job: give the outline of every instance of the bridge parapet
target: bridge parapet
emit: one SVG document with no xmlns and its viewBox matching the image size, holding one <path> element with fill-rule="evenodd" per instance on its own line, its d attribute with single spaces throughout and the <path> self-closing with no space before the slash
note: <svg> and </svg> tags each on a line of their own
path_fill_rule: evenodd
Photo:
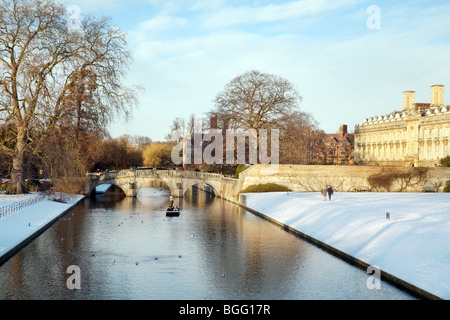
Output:
<svg viewBox="0 0 450 320">
<path fill-rule="evenodd" d="M 169 170 L 157 170 L 149 169 L 145 170 L 141 169 L 128 169 L 126 170 L 122 170 L 112 171 L 97 173 L 90 173 L 88 174 L 91 180 L 107 180 L 119 178 L 133 177 L 137 176 L 142 177 L 164 177 L 192 178 L 209 179 L 214 179 L 219 180 L 224 176 L 220 174 L 191 171 Z"/>
</svg>

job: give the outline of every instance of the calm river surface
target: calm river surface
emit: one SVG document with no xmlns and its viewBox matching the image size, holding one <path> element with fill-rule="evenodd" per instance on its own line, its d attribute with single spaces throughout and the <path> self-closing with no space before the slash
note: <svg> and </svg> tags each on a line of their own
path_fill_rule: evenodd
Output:
<svg viewBox="0 0 450 320">
<path fill-rule="evenodd" d="M 184 199 L 174 201 L 183 209 L 179 217 L 166 218 L 164 211 L 168 203 L 169 190 L 158 187 L 141 190 L 137 198 L 116 198 L 108 196 L 97 197 L 95 201 L 87 199 L 0 267 L 0 299 L 159 299 L 164 300 L 207 299 L 413 299 L 413 297 L 382 281 L 381 289 L 369 290 L 366 285 L 369 275 L 268 222 L 231 203 L 195 189 L 189 190 Z M 67 286 L 67 280 L 71 275 L 66 269 L 73 265 L 80 267 L 81 288 L 70 290 Z"/>
</svg>

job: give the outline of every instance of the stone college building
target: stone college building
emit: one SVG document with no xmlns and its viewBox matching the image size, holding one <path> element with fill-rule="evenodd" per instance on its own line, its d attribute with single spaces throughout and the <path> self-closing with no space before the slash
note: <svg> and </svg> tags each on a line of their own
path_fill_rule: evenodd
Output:
<svg viewBox="0 0 450 320">
<path fill-rule="evenodd" d="M 444 106 L 444 85 L 432 85 L 431 90 L 431 103 L 415 103 L 415 91 L 407 91 L 403 92 L 403 110 L 393 112 L 387 115 L 366 118 L 362 124 L 355 126 L 355 136 L 354 157 L 356 163 L 371 165 L 414 166 L 427 167 L 438 165 L 440 159 L 449 155 L 448 144 L 450 121 L 450 106 Z"/>
</svg>

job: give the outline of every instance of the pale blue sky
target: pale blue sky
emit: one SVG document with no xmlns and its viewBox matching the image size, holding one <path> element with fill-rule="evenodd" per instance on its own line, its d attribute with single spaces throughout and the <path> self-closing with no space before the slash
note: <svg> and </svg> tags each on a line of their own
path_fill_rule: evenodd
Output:
<svg viewBox="0 0 450 320">
<path fill-rule="evenodd" d="M 301 109 L 312 114 L 326 132 L 337 132 L 340 124 L 347 124 L 351 131 L 367 117 L 387 114 L 402 107 L 403 100 L 402 91 L 416 90 L 416 102 L 430 102 L 431 85 L 442 84 L 446 86 L 444 102 L 450 105 L 450 0 L 435 1 L 417 0 L 401 1 L 325 0 L 272 1 L 264 0 L 245 1 L 240 0 L 60 0 L 68 5 L 77 5 L 83 14 L 111 16 L 113 22 L 128 34 L 128 44 L 135 57 L 126 82 L 144 87 L 139 106 L 130 122 L 124 123 L 119 118 L 109 129 L 114 137 L 124 134 L 147 136 L 154 140 L 161 140 L 168 132 L 173 119 L 177 117 L 187 118 L 191 113 L 201 116 L 213 107 L 212 101 L 231 79 L 240 74 L 253 69 L 283 77 L 293 82 L 302 98 Z M 372 4 L 380 9 L 380 29 L 369 29 L 367 23 L 374 12 L 366 12 Z"/>
</svg>

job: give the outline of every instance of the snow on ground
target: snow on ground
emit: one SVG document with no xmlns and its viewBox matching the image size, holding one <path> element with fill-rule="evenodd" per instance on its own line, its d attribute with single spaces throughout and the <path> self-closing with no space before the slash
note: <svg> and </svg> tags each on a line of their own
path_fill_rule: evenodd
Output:
<svg viewBox="0 0 450 320">
<path fill-rule="evenodd" d="M 335 193 L 331 201 L 324 201 L 321 193 L 278 193 L 263 193 L 245 194 L 245 205 L 299 231 L 380 269 L 444 299 L 450 299 L 450 194 L 446 193 Z M 386 220 L 386 212 L 390 212 L 390 220 Z"/>
<path fill-rule="evenodd" d="M 66 203 L 57 202 L 47 199 L 41 201 L 14 213 L 0 219 L 0 257 L 7 253 L 17 245 L 53 220 L 80 200 L 82 199 L 82 196 L 72 196 L 68 198 Z M 25 200 L 37 196 L 32 194 L 26 195 L 8 195 L 0 194 L 0 208 L 8 205 L 14 202 Z"/>
</svg>

